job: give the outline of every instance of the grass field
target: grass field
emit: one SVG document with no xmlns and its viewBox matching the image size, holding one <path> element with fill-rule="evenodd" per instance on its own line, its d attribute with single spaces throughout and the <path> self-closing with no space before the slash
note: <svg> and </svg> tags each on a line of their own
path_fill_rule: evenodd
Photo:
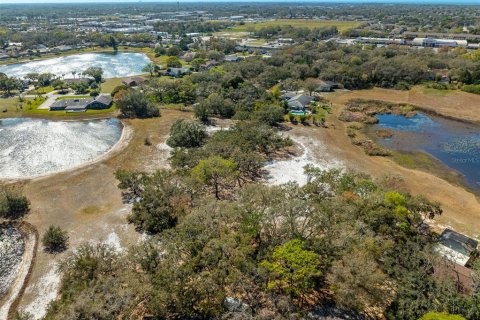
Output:
<svg viewBox="0 0 480 320">
<path fill-rule="evenodd" d="M 106 79 L 101 85 L 101 92 L 104 93 L 111 93 L 115 87 L 122 85 L 122 80 L 125 78 L 108 78 L 110 79 Z"/>
<path fill-rule="evenodd" d="M 55 87 L 49 86 L 46 87 L 42 87 L 35 90 L 33 90 L 26 93 L 28 94 L 45 94 L 53 91 Z"/>
<path fill-rule="evenodd" d="M 251 30 L 252 25 L 256 31 L 263 27 L 276 26 L 289 26 L 300 28 L 318 28 L 325 27 L 336 26 L 340 32 L 352 28 L 358 27 L 362 23 L 357 21 L 347 21 L 325 20 L 294 19 L 277 19 L 279 20 L 274 20 L 255 23 L 255 22 L 250 23 L 246 23 L 243 25 L 238 25 L 234 27 L 224 30 L 224 32 L 243 32 Z"/>
</svg>

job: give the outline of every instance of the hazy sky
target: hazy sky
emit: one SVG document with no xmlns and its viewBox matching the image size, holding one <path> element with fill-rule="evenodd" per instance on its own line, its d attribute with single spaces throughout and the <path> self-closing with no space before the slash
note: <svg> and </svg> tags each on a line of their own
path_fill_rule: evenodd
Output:
<svg viewBox="0 0 480 320">
<path fill-rule="evenodd" d="M 311 2 L 354 3 L 403 3 L 426 4 L 480 4 L 480 0 L 301 0 L 297 2 Z M 178 0 L 143 0 L 139 1 L 129 0 L 61 0 L 0 0 L 0 4 L 23 3 L 85 3 L 100 2 L 104 3 L 113 2 L 170 2 L 174 3 Z M 295 0 L 220 0 L 179 0 L 180 3 L 189 2 L 257 2 L 296 2 Z"/>
<path fill-rule="evenodd" d="M 480 0 L 462 0 L 458 1 L 452 0 L 301 0 L 298 2 L 327 2 L 338 3 L 342 2 L 353 3 L 370 3 L 374 2 L 389 3 L 409 2 L 416 3 L 460 3 L 458 2 L 467 3 L 480 3 Z M 104 0 L 0 0 L 0 4 L 7 3 L 62 3 L 105 2 L 128 2 L 132 3 L 137 2 L 170 2 L 174 3 L 178 1 L 176 0 Z M 256 1 L 248 0 L 179 0 L 179 2 L 257 2 L 297 2 L 294 0 L 254 0 Z"/>
</svg>

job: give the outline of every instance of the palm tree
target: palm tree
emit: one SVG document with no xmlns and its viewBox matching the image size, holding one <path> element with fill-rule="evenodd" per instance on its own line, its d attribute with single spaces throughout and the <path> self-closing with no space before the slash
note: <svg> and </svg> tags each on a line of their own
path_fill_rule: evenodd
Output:
<svg viewBox="0 0 480 320">
<path fill-rule="evenodd" d="M 72 73 L 74 80 L 75 78 L 75 76 L 77 72 L 75 71 L 70 72 Z"/>
</svg>

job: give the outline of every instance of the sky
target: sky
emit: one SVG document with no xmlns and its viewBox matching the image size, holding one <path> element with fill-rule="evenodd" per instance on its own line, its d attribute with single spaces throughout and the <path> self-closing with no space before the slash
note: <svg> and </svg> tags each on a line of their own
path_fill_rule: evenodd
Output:
<svg viewBox="0 0 480 320">
<path fill-rule="evenodd" d="M 300 0 L 298 2 L 341 3 L 409 3 L 424 4 L 449 3 L 456 4 L 461 3 L 480 4 L 480 0 Z M 139 1 L 131 0 L 0 0 L 0 4 L 10 3 L 8 4 L 17 3 L 39 3 L 37 4 L 46 3 L 91 3 L 128 2 L 132 3 L 137 2 L 167 2 L 176 3 L 178 0 L 137 0 Z M 250 0 L 179 0 L 179 2 L 251 2 L 296 2 L 295 0 L 258 0 L 254 1 Z"/>
<path fill-rule="evenodd" d="M 298 2 L 325 3 L 400 3 L 423 4 L 476 4 L 480 5 L 480 0 L 302 0 Z M 132 3 L 137 2 L 165 2 L 176 3 L 178 0 L 141 0 L 139 1 L 125 0 L 56 0 L 0 0 L 0 4 L 13 4 L 34 3 L 38 4 L 45 3 L 91 3 L 128 2 Z M 296 2 L 298 1 L 292 0 L 218 0 L 179 0 L 180 3 L 185 2 L 198 2 L 196 3 L 205 2 L 257 2 Z"/>
</svg>

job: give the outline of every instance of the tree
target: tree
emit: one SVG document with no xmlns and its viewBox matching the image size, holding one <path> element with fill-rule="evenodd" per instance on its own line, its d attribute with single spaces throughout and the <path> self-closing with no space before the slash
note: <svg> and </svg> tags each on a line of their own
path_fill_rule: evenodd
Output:
<svg viewBox="0 0 480 320">
<path fill-rule="evenodd" d="M 103 73 L 104 73 L 102 68 L 98 67 L 90 67 L 83 72 L 84 75 L 88 75 L 94 78 L 95 82 L 100 83 L 102 80 Z"/>
<path fill-rule="evenodd" d="M 335 295 L 335 299 L 339 304 L 351 309 L 361 312 L 365 312 L 369 307 L 374 306 L 379 308 L 384 307 L 392 290 L 387 283 L 387 277 L 380 268 L 371 255 L 371 254 L 360 249 L 357 249 L 352 252 L 347 254 L 340 260 L 334 262 L 329 274 L 327 275 L 327 279 Z"/>
<path fill-rule="evenodd" d="M 207 138 L 207 133 L 204 126 L 196 122 L 187 120 L 177 120 L 172 126 L 170 130 L 170 136 L 166 142 L 169 146 L 175 148 L 179 147 L 184 148 L 192 148 L 201 146 Z"/>
<path fill-rule="evenodd" d="M 46 252 L 52 253 L 64 251 L 68 246 L 68 242 L 69 238 L 68 233 L 57 226 L 50 226 L 43 236 L 42 239 L 42 244 Z"/>
<path fill-rule="evenodd" d="M 113 36 L 110 36 L 109 39 L 109 43 L 112 48 L 114 51 L 118 51 L 118 44 L 116 40 Z"/>
<path fill-rule="evenodd" d="M 214 188 L 214 193 L 216 198 L 220 200 L 220 185 L 230 181 L 234 181 L 238 174 L 237 168 L 237 164 L 232 161 L 216 156 L 212 156 L 208 158 L 200 161 L 199 164 L 192 169 L 192 174 L 195 179 L 200 182 Z"/>
<path fill-rule="evenodd" d="M 116 102 L 123 116 L 127 118 L 145 118 L 158 117 L 160 116 L 160 112 L 158 108 L 152 104 L 152 102 L 148 100 L 144 93 L 143 93 L 138 90 L 130 89 L 125 91 L 125 92 Z"/>
<path fill-rule="evenodd" d="M 149 62 L 142 70 L 142 71 L 151 73 L 150 74 L 150 76 L 153 76 L 154 73 L 159 71 L 159 66 L 152 62 Z"/>
<path fill-rule="evenodd" d="M 194 106 L 194 111 L 195 117 L 203 123 L 207 123 L 209 122 L 209 118 L 211 115 L 211 111 L 207 105 L 202 103 L 200 103 Z"/>
<path fill-rule="evenodd" d="M 309 92 L 309 95 L 313 95 L 311 94 L 317 89 L 319 85 L 317 80 L 313 78 L 308 78 L 304 81 L 304 85 L 305 89 Z"/>
<path fill-rule="evenodd" d="M 172 68 L 178 68 L 182 67 L 182 64 L 179 58 L 175 56 L 169 56 L 166 61 L 167 63 L 167 67 Z"/>
<path fill-rule="evenodd" d="M 306 292 L 314 287 L 315 280 L 323 274 L 319 271 L 320 260 L 320 256 L 314 252 L 304 249 L 304 243 L 298 239 L 293 239 L 274 249 L 271 259 L 262 261 L 261 266 L 265 268 L 269 273 L 269 280 L 266 286 L 271 290 L 277 290 L 288 294 L 293 297 L 303 297 Z"/>
<path fill-rule="evenodd" d="M 272 126 L 277 124 L 278 123 L 283 121 L 284 111 L 284 109 L 280 107 L 272 106 L 261 107 L 260 109 L 255 111 L 253 115 L 255 119 L 259 121 L 260 122 L 265 123 Z"/>
<path fill-rule="evenodd" d="M 4 189 L 0 191 L 0 218 L 9 219 L 13 220 L 18 219 L 26 215 L 30 210 L 30 203 L 28 199 L 24 196 L 19 193 L 9 189 Z"/>
</svg>

